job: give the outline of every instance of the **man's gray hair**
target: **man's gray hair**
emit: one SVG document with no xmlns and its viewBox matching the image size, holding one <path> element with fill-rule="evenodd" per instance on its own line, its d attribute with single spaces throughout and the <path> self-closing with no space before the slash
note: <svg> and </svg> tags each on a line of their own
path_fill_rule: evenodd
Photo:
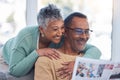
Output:
<svg viewBox="0 0 120 80">
<path fill-rule="evenodd" d="M 38 25 L 44 28 L 46 27 L 49 21 L 53 20 L 57 20 L 62 19 L 62 16 L 59 9 L 54 5 L 53 4 L 49 4 L 49 5 L 41 9 L 40 10 L 38 14 L 37 19 Z"/>
</svg>

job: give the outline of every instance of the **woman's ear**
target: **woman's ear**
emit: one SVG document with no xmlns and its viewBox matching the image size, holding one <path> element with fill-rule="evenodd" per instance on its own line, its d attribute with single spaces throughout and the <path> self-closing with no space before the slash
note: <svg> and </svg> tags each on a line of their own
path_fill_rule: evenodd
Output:
<svg viewBox="0 0 120 80">
<path fill-rule="evenodd" d="M 40 32 L 42 29 L 42 27 L 40 25 L 39 28 Z"/>
<path fill-rule="evenodd" d="M 43 33 L 43 29 L 44 31 L 43 27 L 39 26 L 39 31 Z"/>
<path fill-rule="evenodd" d="M 44 37 L 44 31 L 43 27 L 39 26 L 39 30 L 41 34 L 41 37 Z"/>
</svg>

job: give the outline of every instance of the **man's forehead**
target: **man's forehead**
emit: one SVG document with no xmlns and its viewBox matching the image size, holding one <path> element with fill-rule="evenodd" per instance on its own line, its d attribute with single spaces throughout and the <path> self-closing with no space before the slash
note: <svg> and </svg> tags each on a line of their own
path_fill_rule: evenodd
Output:
<svg viewBox="0 0 120 80">
<path fill-rule="evenodd" d="M 89 25 L 87 19 L 85 18 L 74 17 L 72 20 L 71 25 L 72 28 L 84 28 L 82 29 L 86 28 L 89 28 Z"/>
</svg>

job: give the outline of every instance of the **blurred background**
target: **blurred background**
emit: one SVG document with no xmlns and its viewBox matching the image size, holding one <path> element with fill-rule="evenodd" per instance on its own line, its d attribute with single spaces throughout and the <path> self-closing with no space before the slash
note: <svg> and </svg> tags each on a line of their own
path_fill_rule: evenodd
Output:
<svg viewBox="0 0 120 80">
<path fill-rule="evenodd" d="M 71 13 L 75 11 L 83 13 L 87 15 L 88 17 L 90 29 L 94 30 L 93 31 L 93 32 L 89 41 L 87 42 L 96 46 L 101 50 L 102 54 L 101 59 L 108 60 L 112 59 L 111 58 L 111 42 L 112 24 L 112 15 L 113 1 L 111 0 L 0 0 L 0 47 L 2 47 L 5 43 L 6 41 L 12 37 L 16 36 L 19 31 L 23 28 L 27 26 L 33 25 L 37 25 L 36 17 L 39 10 L 41 8 L 45 6 L 50 3 L 56 4 L 61 10 L 64 18 L 70 14 Z"/>
</svg>

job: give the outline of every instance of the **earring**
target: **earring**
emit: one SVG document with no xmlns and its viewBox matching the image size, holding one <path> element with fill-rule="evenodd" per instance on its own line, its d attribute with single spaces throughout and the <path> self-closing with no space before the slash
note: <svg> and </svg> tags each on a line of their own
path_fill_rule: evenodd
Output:
<svg viewBox="0 0 120 80">
<path fill-rule="evenodd" d="M 41 33 L 41 37 L 44 37 L 44 34 Z"/>
</svg>

